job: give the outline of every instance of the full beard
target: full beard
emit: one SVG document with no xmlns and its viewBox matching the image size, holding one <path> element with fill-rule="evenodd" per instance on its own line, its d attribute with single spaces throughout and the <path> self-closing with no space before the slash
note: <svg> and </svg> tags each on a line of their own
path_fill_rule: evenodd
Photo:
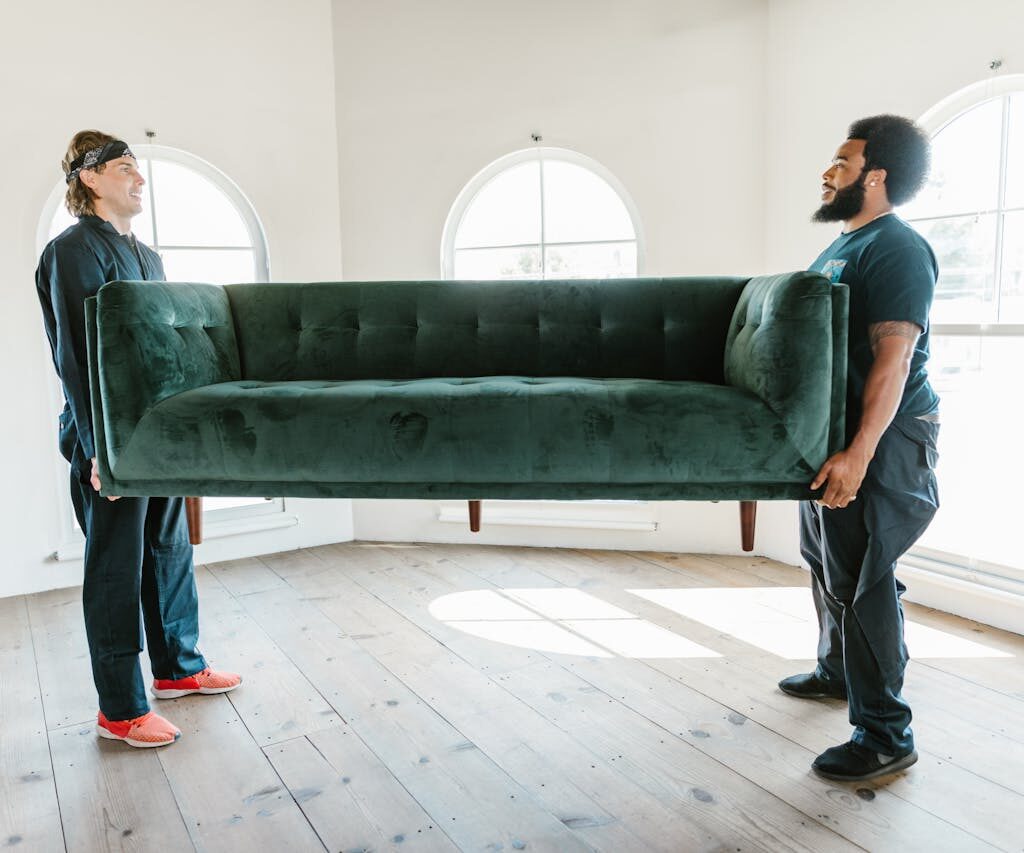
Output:
<svg viewBox="0 0 1024 853">
<path fill-rule="evenodd" d="M 831 202 L 825 202 L 815 211 L 811 218 L 813 222 L 822 223 L 840 222 L 850 220 L 859 214 L 863 207 L 865 196 L 863 177 L 844 188 L 836 191 Z"/>
</svg>

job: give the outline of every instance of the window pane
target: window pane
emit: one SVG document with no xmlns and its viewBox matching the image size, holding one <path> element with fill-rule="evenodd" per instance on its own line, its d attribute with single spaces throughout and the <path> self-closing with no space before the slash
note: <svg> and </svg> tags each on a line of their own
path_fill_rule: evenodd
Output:
<svg viewBox="0 0 1024 853">
<path fill-rule="evenodd" d="M 225 250 L 191 249 L 176 250 L 162 249 L 160 253 L 164 264 L 167 281 L 221 284 L 257 282 L 258 278 L 255 268 L 254 252 L 250 250 Z"/>
<path fill-rule="evenodd" d="M 606 240 L 632 240 L 636 236 L 631 217 L 619 195 L 608 183 L 590 170 L 568 162 L 545 159 L 543 168 L 544 186 L 544 240 L 549 243 Z"/>
<path fill-rule="evenodd" d="M 932 139 L 932 169 L 928 183 L 917 198 L 900 212 L 906 218 L 955 215 L 993 209 L 997 206 L 1002 119 L 1002 99 L 995 99 L 973 108 L 955 119 Z"/>
<path fill-rule="evenodd" d="M 1003 322 L 1016 323 L 1024 323 L 1024 212 L 1006 213 L 1004 220 L 1004 235 L 999 320 Z"/>
<path fill-rule="evenodd" d="M 1019 546 L 1019 503 L 1017 494 L 1022 466 L 1015 450 L 1024 413 L 1024 385 L 1020 382 L 1019 367 L 1024 361 L 1024 337 L 939 337 L 932 338 L 932 359 L 929 369 L 932 383 L 940 395 L 942 424 L 939 442 L 940 455 L 938 473 L 941 510 L 919 543 L 923 546 L 1010 566 L 1024 567 L 1024 552 Z"/>
<path fill-rule="evenodd" d="M 233 246 L 250 247 L 252 243 L 243 219 L 227 196 L 215 185 L 191 169 L 172 162 L 155 160 L 152 169 L 152 183 L 148 190 L 153 193 L 157 214 L 157 236 L 161 245 L 194 246 Z"/>
<path fill-rule="evenodd" d="M 48 239 L 51 240 L 57 236 L 69 227 L 77 222 L 76 218 L 70 215 L 63 201 L 62 201 L 55 212 L 50 229 Z"/>
<path fill-rule="evenodd" d="M 1010 96 L 1009 129 L 1007 156 L 1007 178 L 1005 200 L 1006 208 L 1024 207 L 1024 92 Z"/>
<path fill-rule="evenodd" d="M 914 223 L 915 227 L 930 243 L 938 259 L 940 274 L 931 316 L 932 323 L 967 323 L 995 321 L 994 261 L 995 257 L 995 215 L 971 216 Z"/>
<path fill-rule="evenodd" d="M 460 250 L 455 252 L 455 279 L 541 279 L 541 263 L 539 246 L 522 248 Z"/>
<path fill-rule="evenodd" d="M 586 277 L 593 278 L 632 277 L 636 275 L 637 267 L 637 251 L 635 242 L 553 246 L 546 248 L 546 259 L 545 278 L 575 278 Z"/>
<path fill-rule="evenodd" d="M 529 162 L 504 170 L 487 183 L 472 200 L 458 227 L 455 248 L 516 245 L 537 243 L 540 239 L 540 179 L 538 162 Z"/>
</svg>

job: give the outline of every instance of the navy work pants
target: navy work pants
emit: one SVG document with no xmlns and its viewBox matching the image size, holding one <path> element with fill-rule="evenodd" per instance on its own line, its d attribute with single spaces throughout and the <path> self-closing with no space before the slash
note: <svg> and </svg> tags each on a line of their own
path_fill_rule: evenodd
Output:
<svg viewBox="0 0 1024 853">
<path fill-rule="evenodd" d="M 192 547 L 188 540 L 183 498 L 125 497 L 113 502 L 97 494 L 89 483 L 89 461 L 82 459 L 80 447 L 76 447 L 71 474 L 71 494 L 76 516 L 86 538 L 83 601 L 87 637 L 100 709 L 109 720 L 124 720 L 141 716 L 149 710 L 139 658 L 143 648 L 143 625 L 153 676 L 159 679 L 180 679 L 199 672 L 207 666 L 198 649 L 198 601 L 194 575 Z"/>
<path fill-rule="evenodd" d="M 901 756 L 914 748 L 910 708 L 901 694 L 908 653 L 904 641 L 901 596 L 905 588 L 895 577 L 896 562 L 926 530 L 939 505 L 934 470 L 937 459 L 938 424 L 899 414 L 883 435 L 856 499 L 844 509 L 827 509 L 814 502 L 801 503 L 800 550 L 811 567 L 813 596 L 819 620 L 818 677 L 846 684 L 854 741 L 878 753 Z"/>
</svg>

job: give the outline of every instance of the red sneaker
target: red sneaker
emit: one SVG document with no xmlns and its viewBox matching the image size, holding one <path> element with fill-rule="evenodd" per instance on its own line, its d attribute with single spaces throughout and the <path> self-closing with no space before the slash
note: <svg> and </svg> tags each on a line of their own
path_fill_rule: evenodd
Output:
<svg viewBox="0 0 1024 853">
<path fill-rule="evenodd" d="M 151 748 L 172 744 L 180 738 L 181 732 L 169 721 L 151 711 L 140 717 L 127 720 L 110 721 L 100 710 L 97 717 L 97 733 L 103 738 L 119 740 L 138 748 Z"/>
<path fill-rule="evenodd" d="M 229 692 L 239 686 L 242 680 L 241 676 L 233 673 L 213 671 L 207 668 L 200 672 L 182 679 L 174 680 L 167 680 L 155 679 L 151 691 L 154 697 L 161 699 L 172 699 L 195 693 L 204 694 L 217 694 Z"/>
</svg>

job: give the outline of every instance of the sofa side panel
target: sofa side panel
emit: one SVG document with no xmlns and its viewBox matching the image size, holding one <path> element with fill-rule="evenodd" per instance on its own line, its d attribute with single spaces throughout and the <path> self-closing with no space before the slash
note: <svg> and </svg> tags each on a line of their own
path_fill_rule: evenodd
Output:
<svg viewBox="0 0 1024 853">
<path fill-rule="evenodd" d="M 86 341 L 88 362 L 92 422 L 98 474 L 102 485 L 104 495 L 115 494 L 108 489 L 113 480 L 108 462 L 103 410 L 96 353 L 97 349 L 97 329 L 96 325 L 97 297 L 93 296 L 85 300 Z"/>
<path fill-rule="evenodd" d="M 836 349 L 834 343 L 833 284 L 816 273 L 798 272 L 751 279 L 740 298 L 730 325 L 725 354 L 725 378 L 729 384 L 750 391 L 762 399 L 782 421 L 791 440 L 812 467 L 820 466 L 827 458 L 835 413 L 833 403 Z"/>
<path fill-rule="evenodd" d="M 833 361 L 831 421 L 828 456 L 843 449 L 848 445 L 846 423 L 848 367 L 849 303 L 849 287 L 844 284 L 832 285 Z"/>
<path fill-rule="evenodd" d="M 263 381 L 302 379 L 347 380 L 518 375 L 693 380 L 724 384 L 723 357 L 730 319 L 747 278 L 708 277 L 586 280 L 369 282 L 237 285 L 226 287 L 235 318 L 243 378 Z"/>
<path fill-rule="evenodd" d="M 93 399 L 101 401 L 102 425 L 109 468 L 115 478 L 118 455 L 129 441 L 137 423 L 157 402 L 189 389 L 240 378 L 237 346 L 231 312 L 222 286 L 155 282 L 114 282 L 103 286 L 95 299 L 96 351 L 89 356 L 96 361 L 96 382 L 99 392 Z"/>
</svg>

